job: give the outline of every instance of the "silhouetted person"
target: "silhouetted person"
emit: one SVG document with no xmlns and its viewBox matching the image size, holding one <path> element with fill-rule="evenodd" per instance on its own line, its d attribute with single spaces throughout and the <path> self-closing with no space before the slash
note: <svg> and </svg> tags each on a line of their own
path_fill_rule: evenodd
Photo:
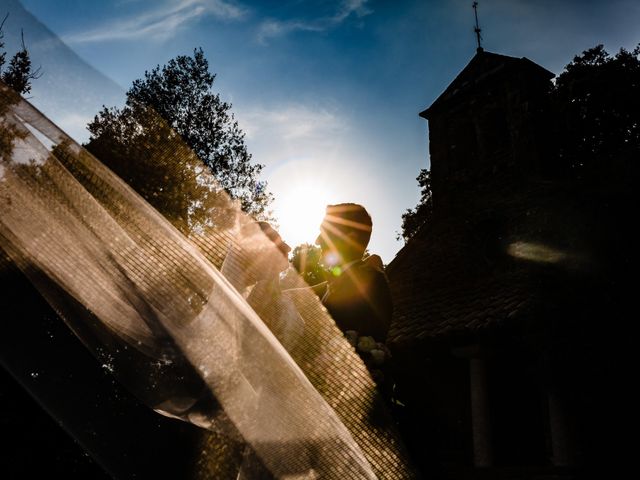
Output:
<svg viewBox="0 0 640 480">
<path fill-rule="evenodd" d="M 245 225 L 239 233 L 238 241 L 223 264 L 222 272 L 249 304 L 287 350 L 293 348 L 303 332 L 303 323 L 290 297 L 281 289 L 280 275 L 290 267 L 287 255 L 292 250 L 269 223 L 260 221 Z"/>
<path fill-rule="evenodd" d="M 236 241 L 222 267 L 222 273 L 243 297 L 283 346 L 288 350 L 294 347 L 303 332 L 303 323 L 291 299 L 281 291 L 280 274 L 290 268 L 287 256 L 291 249 L 282 239 L 276 230 L 268 222 L 253 222 L 242 227 Z M 275 478 L 259 457 L 252 446 L 246 445 L 243 450 L 241 464 L 236 480 L 271 480 Z M 238 333 L 239 343 L 238 347 L 241 356 L 251 357 L 254 344 L 251 340 L 251 332 L 240 327 Z M 260 402 L 269 401 L 270 395 L 262 397 L 257 393 Z M 269 422 L 265 417 L 256 418 L 256 423 Z M 248 377 L 247 380 L 250 385 L 255 380 L 259 379 Z"/>
<path fill-rule="evenodd" d="M 260 282 L 277 280 L 280 273 L 288 268 L 289 264 L 287 256 L 291 249 L 269 223 L 260 221 L 247 224 L 242 227 L 222 267 L 222 273 L 242 295 L 246 298 L 256 284 Z"/>
<path fill-rule="evenodd" d="M 371 337 L 377 342 L 384 343 L 391 323 L 392 303 L 389 287 L 379 257 L 375 255 L 364 261 L 363 257 L 371 236 L 372 224 L 371 217 L 363 206 L 351 203 L 326 206 L 326 213 L 320 228 L 321 233 L 316 240 L 322 251 L 323 262 L 330 267 L 327 290 L 322 299 L 324 304 L 342 332 L 355 331 L 359 337 Z"/>
</svg>

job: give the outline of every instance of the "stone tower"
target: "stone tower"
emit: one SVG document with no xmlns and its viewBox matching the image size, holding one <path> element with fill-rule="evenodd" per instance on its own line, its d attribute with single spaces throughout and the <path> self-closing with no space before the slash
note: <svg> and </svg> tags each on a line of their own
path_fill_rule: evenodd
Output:
<svg viewBox="0 0 640 480">
<path fill-rule="evenodd" d="M 454 202 L 466 193 L 476 193 L 477 189 L 484 187 L 495 189 L 507 176 L 511 182 L 524 175 L 540 173 L 548 139 L 545 133 L 544 107 L 551 83 L 552 73 L 528 59 L 511 57 L 488 52 L 480 48 L 469 63 L 429 108 L 419 114 L 428 120 L 432 186 L 434 195 L 434 208 Z"/>
</svg>

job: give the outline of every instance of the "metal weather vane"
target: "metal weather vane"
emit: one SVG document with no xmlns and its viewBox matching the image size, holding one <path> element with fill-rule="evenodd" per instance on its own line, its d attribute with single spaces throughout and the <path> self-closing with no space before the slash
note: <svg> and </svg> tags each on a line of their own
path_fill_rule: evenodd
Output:
<svg viewBox="0 0 640 480">
<path fill-rule="evenodd" d="M 475 26 L 474 31 L 477 37 L 477 45 L 478 43 L 477 51 L 481 52 L 483 49 L 481 45 L 481 39 L 482 41 L 481 33 L 481 29 L 479 26 L 477 9 L 478 7 L 478 2 L 474 1 L 472 6 L 474 10 L 475 18 Z"/>
</svg>

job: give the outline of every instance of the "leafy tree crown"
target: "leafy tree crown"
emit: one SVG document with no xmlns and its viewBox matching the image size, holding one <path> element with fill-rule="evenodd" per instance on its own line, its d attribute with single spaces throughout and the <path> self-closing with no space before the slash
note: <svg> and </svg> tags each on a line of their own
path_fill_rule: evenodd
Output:
<svg viewBox="0 0 640 480">
<path fill-rule="evenodd" d="M 209 65 L 201 49 L 195 49 L 193 56 L 178 56 L 162 67 L 158 66 L 144 74 L 144 78 L 135 80 L 126 95 L 126 105 L 122 108 L 103 108 L 88 126 L 91 136 L 86 147 L 129 183 L 166 216 L 180 222 L 188 230 L 210 224 L 212 220 L 208 216 L 221 203 L 220 189 L 240 204 L 243 210 L 257 220 L 272 220 L 268 207 L 273 199 L 264 182 L 257 179 L 264 166 L 252 163 L 244 139 L 244 135 L 231 111 L 231 104 L 221 100 L 219 95 L 212 91 L 215 75 L 209 72 Z M 177 143 L 183 143 L 189 149 L 177 148 Z M 208 171 L 202 171 L 203 164 Z"/>
<path fill-rule="evenodd" d="M 25 45 L 24 36 L 22 33 L 22 48 L 11 57 L 8 67 L 4 69 L 6 61 L 6 53 L 4 50 L 4 40 L 3 27 L 9 15 L 7 14 L 0 24 L 0 79 L 8 86 L 20 94 L 27 94 L 31 92 L 31 81 L 41 76 L 41 68 L 33 69 L 29 53 Z"/>
</svg>

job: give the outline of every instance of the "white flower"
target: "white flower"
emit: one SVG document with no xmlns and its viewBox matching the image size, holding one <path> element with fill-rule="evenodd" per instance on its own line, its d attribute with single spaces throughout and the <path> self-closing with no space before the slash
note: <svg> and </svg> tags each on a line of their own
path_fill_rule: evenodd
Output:
<svg viewBox="0 0 640 480">
<path fill-rule="evenodd" d="M 374 339 L 370 336 L 364 336 L 359 338 L 358 342 L 357 347 L 358 350 L 364 352 L 368 352 L 375 348 L 376 347 L 376 343 Z"/>
<path fill-rule="evenodd" d="M 384 363 L 386 356 L 385 352 L 382 350 L 376 349 L 372 349 L 370 352 L 371 357 L 374 365 L 381 365 Z"/>
</svg>

